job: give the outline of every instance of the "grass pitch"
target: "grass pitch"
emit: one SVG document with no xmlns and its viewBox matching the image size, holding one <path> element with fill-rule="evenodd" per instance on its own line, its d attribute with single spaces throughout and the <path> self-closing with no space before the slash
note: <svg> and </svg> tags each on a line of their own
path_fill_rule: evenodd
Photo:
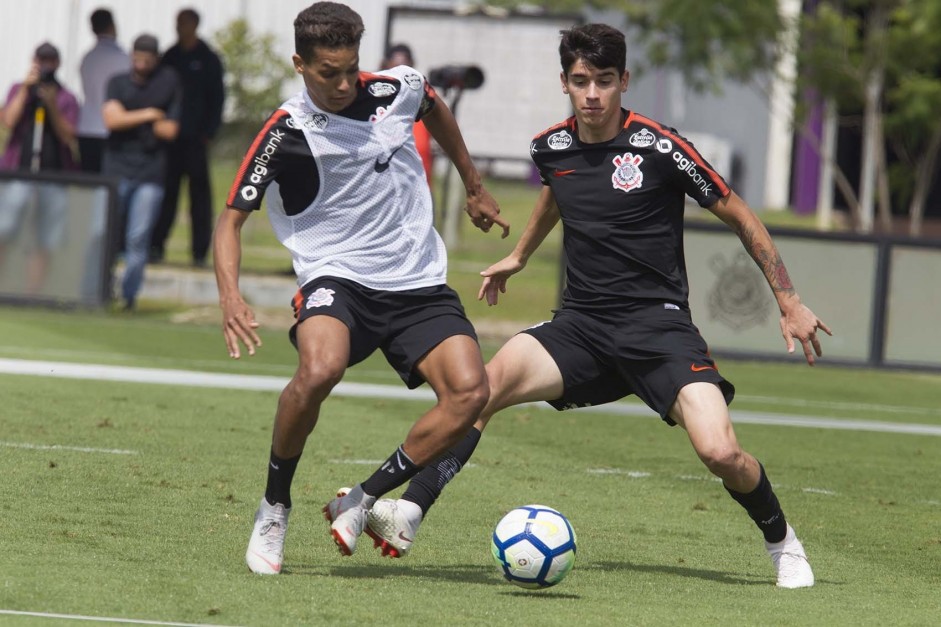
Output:
<svg viewBox="0 0 941 627">
<path fill-rule="evenodd" d="M 505 411 L 491 423 L 470 466 L 452 483 L 423 526 L 412 554 L 401 560 L 381 559 L 368 542 L 350 559 L 338 555 L 319 510 L 336 488 L 363 480 L 401 440 L 425 402 L 330 398 L 298 471 L 283 576 L 261 577 L 250 574 L 242 561 L 253 513 L 263 490 L 271 421 L 278 393 L 1 375 L 0 391 L 0 610 L 226 625 L 321 624 L 603 625 L 620 624 L 928 625 L 940 617 L 941 437 L 739 424 L 736 431 L 745 448 L 762 460 L 816 570 L 817 586 L 789 592 L 774 588 L 772 568 L 753 523 L 697 461 L 684 434 L 650 418 L 522 407 Z M 226 359 L 217 328 L 169 323 L 165 318 L 51 313 L 0 309 L 0 356 L 290 376 L 293 356 L 282 334 L 272 335 L 256 358 L 237 363 Z M 824 414 L 830 417 L 941 425 L 941 377 L 918 374 L 721 362 L 741 394 L 732 409 Z M 489 534 L 502 515 L 513 507 L 536 501 L 565 512 L 579 535 L 576 567 L 562 585 L 532 593 L 503 582 L 489 555 Z M 387 368 L 374 358 L 351 370 L 346 380 L 382 383 Z M 71 624 L 69 620 L 0 614 L 0 624 Z"/>
</svg>

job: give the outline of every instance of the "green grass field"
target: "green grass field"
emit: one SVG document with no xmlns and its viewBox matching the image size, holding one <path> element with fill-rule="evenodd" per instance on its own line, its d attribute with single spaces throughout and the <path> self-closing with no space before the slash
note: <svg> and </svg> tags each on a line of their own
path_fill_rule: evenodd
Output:
<svg viewBox="0 0 941 627">
<path fill-rule="evenodd" d="M 249 574 L 242 560 L 254 511 L 262 492 L 276 392 L 0 375 L 0 610 L 136 620 L 234 625 L 317 624 L 624 625 L 930 625 L 941 617 L 941 530 L 941 436 L 742 424 L 736 430 L 743 445 L 765 463 L 790 520 L 804 540 L 818 579 L 813 590 L 778 591 L 757 530 L 696 459 L 683 433 L 652 418 L 524 407 L 508 410 L 493 420 L 474 458 L 431 513 L 410 556 L 396 561 L 380 558 L 368 543 L 351 558 L 339 557 L 319 511 L 337 487 L 363 480 L 397 444 L 427 403 L 346 397 L 330 398 L 297 475 L 284 574 L 270 579 Z M 175 323 L 169 313 L 126 316 L 0 308 L 0 357 L 290 377 L 294 356 L 282 332 L 270 332 L 259 355 L 236 363 L 227 358 L 216 326 Z M 723 371 L 740 389 L 733 410 L 815 415 L 839 419 L 941 425 L 941 376 L 723 361 Z M 557 507 L 571 519 L 580 539 L 577 565 L 566 581 L 548 591 L 528 592 L 502 581 L 489 555 L 489 534 L 504 512 L 532 501 Z M 395 384 L 395 375 L 375 356 L 349 371 L 346 381 Z M 72 620 L 0 613 L 0 625 L 75 624 Z"/>
<path fill-rule="evenodd" d="M 0 374 L 0 625 L 74 624 L 76 615 L 143 622 L 224 624 L 555 625 L 772 624 L 776 625 L 937 624 L 941 609 L 939 597 L 941 436 L 744 424 L 736 428 L 744 446 L 764 462 L 792 523 L 803 538 L 819 581 L 811 591 L 775 590 L 772 569 L 754 526 L 696 459 L 683 433 L 654 419 L 609 413 L 559 412 L 533 406 L 508 410 L 492 422 L 469 468 L 451 485 L 423 528 L 413 553 L 401 561 L 382 560 L 368 543 L 352 558 L 339 557 L 319 511 L 337 487 L 362 481 L 398 443 L 428 403 L 342 396 L 330 398 L 297 475 L 284 575 L 271 579 L 249 574 L 242 560 L 254 510 L 261 495 L 277 392 Z M 260 330 L 265 344 L 256 357 L 229 360 L 216 324 L 193 324 L 190 310 L 181 303 L 146 302 L 135 315 L 0 308 L 0 360 L 36 360 L 290 378 L 296 358 L 281 323 Z M 941 425 L 941 376 L 820 367 L 722 361 L 723 372 L 739 387 L 734 409 L 742 416 L 757 412 L 934 426 Z M 465 224 L 461 244 L 451 249 L 449 282 L 461 295 L 472 321 L 506 322 L 513 330 L 546 317 L 557 297 L 559 232 L 552 234 L 497 309 L 475 302 L 480 270 L 509 252 L 523 229 L 536 192 L 526 184 L 492 181 L 491 188 L 514 227 L 509 239 L 477 233 Z M 569 579 L 550 591 L 528 592 L 503 582 L 489 555 L 489 534 L 505 511 L 534 501 L 556 507 L 569 516 L 580 537 L 578 561 Z M 291 264 L 262 214 L 243 230 L 245 272 L 285 272 Z M 379 356 L 350 369 L 345 381 L 402 386 Z M 167 251 L 169 265 L 188 265 L 188 231 L 185 207 Z M 220 159 L 213 165 L 217 199 L 225 194 L 236 163 Z M 770 220 L 800 221 L 788 214 L 765 214 Z M 494 354 L 499 344 L 484 340 L 485 356 Z"/>
</svg>

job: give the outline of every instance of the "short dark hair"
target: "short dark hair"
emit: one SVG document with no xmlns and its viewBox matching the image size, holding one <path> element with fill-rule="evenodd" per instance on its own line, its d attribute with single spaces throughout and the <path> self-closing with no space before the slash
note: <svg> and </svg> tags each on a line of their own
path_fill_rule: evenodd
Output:
<svg viewBox="0 0 941 627">
<path fill-rule="evenodd" d="M 155 55 L 159 55 L 159 45 L 158 40 L 155 36 L 148 34 L 140 34 L 134 41 L 132 47 L 132 51 L 147 52 Z"/>
<path fill-rule="evenodd" d="M 115 27 L 113 16 L 111 12 L 107 9 L 100 8 L 91 13 L 90 20 L 92 30 L 95 35 L 100 35 L 106 33 Z"/>
<path fill-rule="evenodd" d="M 399 43 L 390 46 L 386 52 L 385 59 L 387 60 L 391 59 L 394 55 L 399 54 L 403 55 L 408 59 L 407 64 L 412 66 L 414 63 L 414 58 L 410 46 L 403 43 Z"/>
<path fill-rule="evenodd" d="M 59 51 L 55 46 L 48 42 L 44 42 L 35 49 L 34 56 L 36 59 L 50 61 L 58 61 L 60 58 Z"/>
<path fill-rule="evenodd" d="M 562 36 L 559 48 L 560 60 L 563 72 L 567 76 L 573 64 L 580 59 L 599 69 L 613 67 L 617 69 L 619 75 L 623 74 L 626 68 L 626 44 L 624 34 L 620 31 L 606 24 L 587 24 L 576 26 L 568 30 L 560 31 Z"/>
<path fill-rule="evenodd" d="M 184 8 L 178 12 L 177 17 L 178 20 L 182 18 L 188 19 L 194 22 L 197 27 L 200 22 L 200 16 L 198 12 L 194 9 L 190 8 Z"/>
<path fill-rule="evenodd" d="M 295 34 L 295 51 L 305 62 L 313 58 L 315 49 L 319 47 L 334 49 L 358 46 L 365 29 L 361 16 L 347 6 L 339 3 L 323 1 L 315 3 L 300 12 L 294 22 Z"/>
</svg>

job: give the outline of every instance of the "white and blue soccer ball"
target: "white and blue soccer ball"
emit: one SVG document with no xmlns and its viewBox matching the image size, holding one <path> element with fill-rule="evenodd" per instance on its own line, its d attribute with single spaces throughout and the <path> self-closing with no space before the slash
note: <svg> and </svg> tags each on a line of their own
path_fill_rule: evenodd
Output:
<svg viewBox="0 0 941 627">
<path fill-rule="evenodd" d="M 492 536 L 491 553 L 504 577 L 513 584 L 530 589 L 550 588 L 562 581 L 574 566 L 576 555 L 576 534 L 567 518 L 557 510 L 543 505 L 528 505 L 514 509 L 505 515 L 496 526 Z"/>
</svg>

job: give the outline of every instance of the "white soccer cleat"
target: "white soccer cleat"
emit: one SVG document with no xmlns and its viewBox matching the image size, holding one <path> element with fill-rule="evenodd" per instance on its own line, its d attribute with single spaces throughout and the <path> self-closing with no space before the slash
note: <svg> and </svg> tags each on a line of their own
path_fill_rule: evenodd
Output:
<svg viewBox="0 0 941 627">
<path fill-rule="evenodd" d="M 263 496 L 255 515 L 254 526 L 246 554 L 246 562 L 251 571 L 257 574 L 270 575 L 275 575 L 281 572 L 283 561 L 283 550 L 288 523 L 289 509 L 280 504 L 270 505 Z"/>
<path fill-rule="evenodd" d="M 331 534 L 342 555 L 349 556 L 355 552 L 358 538 L 364 530 L 369 509 L 369 501 L 373 497 L 367 497 L 359 486 L 352 488 L 340 488 L 337 492 L 337 497 L 327 504 L 323 509 L 324 516 L 331 524 Z"/>
<path fill-rule="evenodd" d="M 413 542 L 423 517 L 421 509 L 417 504 L 401 499 L 395 500 L 383 499 L 376 502 L 369 512 L 367 522 L 366 533 L 373 539 L 375 548 L 380 548 L 382 556 L 397 558 L 404 557 L 408 552 Z"/>
<path fill-rule="evenodd" d="M 793 529 L 788 523 L 786 536 L 782 541 L 775 543 L 765 543 L 777 573 L 777 586 L 788 589 L 810 587 L 814 585 L 814 575 L 801 542 L 797 538 Z"/>
</svg>

